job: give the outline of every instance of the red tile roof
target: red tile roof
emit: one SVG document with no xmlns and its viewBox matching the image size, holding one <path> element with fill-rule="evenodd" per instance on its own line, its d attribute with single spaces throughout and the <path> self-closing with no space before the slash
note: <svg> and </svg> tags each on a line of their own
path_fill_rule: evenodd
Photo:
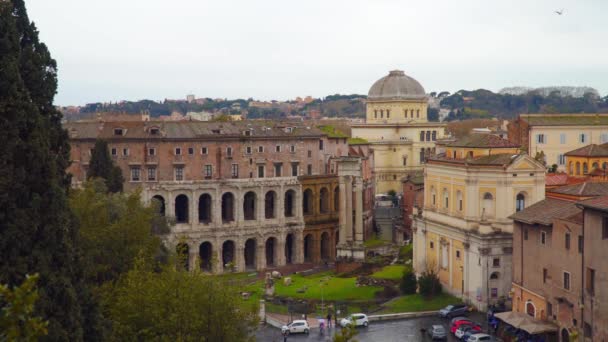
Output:
<svg viewBox="0 0 608 342">
<path fill-rule="evenodd" d="M 458 147 L 481 148 L 517 148 L 521 146 L 517 144 L 493 134 L 473 133 L 469 135 L 450 143 L 447 143 L 446 146 L 451 147 Z"/>
<path fill-rule="evenodd" d="M 565 173 L 548 173 L 546 176 L 546 186 L 552 186 L 567 185 L 568 183 L 568 175 Z"/>
<path fill-rule="evenodd" d="M 593 157 L 608 157 L 608 144 L 596 145 L 598 144 L 592 144 L 570 151 L 565 154 L 567 156 L 572 156 Z"/>
<path fill-rule="evenodd" d="M 602 197 L 598 197 L 578 202 L 577 204 L 582 207 L 587 208 L 605 211 L 608 211 L 608 196 L 600 196 Z"/>
</svg>

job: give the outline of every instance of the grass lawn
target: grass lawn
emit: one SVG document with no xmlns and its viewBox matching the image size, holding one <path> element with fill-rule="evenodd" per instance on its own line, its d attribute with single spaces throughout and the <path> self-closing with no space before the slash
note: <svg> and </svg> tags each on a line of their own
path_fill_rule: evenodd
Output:
<svg viewBox="0 0 608 342">
<path fill-rule="evenodd" d="M 390 266 L 386 266 L 379 271 L 376 272 L 371 275 L 372 278 L 382 279 L 395 280 L 399 280 L 402 278 L 405 267 L 404 265 L 388 265 Z"/>
<path fill-rule="evenodd" d="M 388 241 L 383 240 L 376 238 L 378 237 L 373 237 L 369 239 L 368 239 L 364 242 L 364 246 L 368 248 L 373 248 L 385 245 L 391 243 Z"/>
<path fill-rule="evenodd" d="M 438 310 L 450 304 L 454 304 L 461 303 L 461 300 L 448 294 L 442 294 L 429 300 L 424 299 L 421 295 L 417 294 L 409 295 L 399 297 L 385 304 L 385 308 L 379 313 L 391 313 L 408 312 L 429 311 Z"/>
<path fill-rule="evenodd" d="M 285 297 L 308 299 L 316 299 L 321 300 L 322 294 L 325 300 L 368 300 L 373 299 L 376 292 L 383 289 L 380 287 L 367 286 L 355 287 L 356 277 L 346 278 L 337 278 L 332 272 L 327 272 L 305 277 L 298 275 L 292 275 L 292 284 L 289 286 L 285 286 L 282 279 L 275 282 L 275 295 Z M 306 292 L 298 293 L 297 290 L 306 288 Z"/>
</svg>

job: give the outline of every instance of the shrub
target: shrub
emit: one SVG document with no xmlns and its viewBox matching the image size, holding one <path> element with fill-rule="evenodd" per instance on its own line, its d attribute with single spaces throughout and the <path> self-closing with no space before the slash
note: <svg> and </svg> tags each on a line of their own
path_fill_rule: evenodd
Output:
<svg viewBox="0 0 608 342">
<path fill-rule="evenodd" d="M 429 298 L 441 294 L 442 290 L 441 284 L 437 275 L 433 270 L 427 270 L 419 277 L 418 282 L 420 293 L 423 297 Z"/>
<path fill-rule="evenodd" d="M 416 277 L 414 273 L 411 268 L 406 268 L 404 271 L 400 284 L 400 288 L 401 292 L 403 295 L 414 294 L 416 293 L 417 286 L 417 282 Z"/>
</svg>

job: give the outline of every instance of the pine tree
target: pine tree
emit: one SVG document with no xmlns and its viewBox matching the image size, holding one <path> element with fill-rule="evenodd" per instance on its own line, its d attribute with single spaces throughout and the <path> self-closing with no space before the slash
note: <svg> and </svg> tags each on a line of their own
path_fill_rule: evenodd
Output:
<svg viewBox="0 0 608 342">
<path fill-rule="evenodd" d="M 35 314 L 49 322 L 47 340 L 64 340 L 79 341 L 95 334 L 96 320 L 96 304 L 88 301 L 87 290 L 81 280 L 82 271 L 77 239 L 78 234 L 67 204 L 67 194 L 71 180 L 65 171 L 69 163 L 69 145 L 66 131 L 60 126 L 61 115 L 52 104 L 57 87 L 56 64 L 45 45 L 39 41 L 36 27 L 29 21 L 23 0 L 0 1 L 0 139 L 3 145 L 0 151 L 0 282 L 12 286 L 20 284 L 25 280 L 27 274 L 39 273 L 40 297 L 35 308 Z"/>
<path fill-rule="evenodd" d="M 98 139 L 96 142 L 91 155 L 89 170 L 87 178 L 101 178 L 105 180 L 108 191 L 113 193 L 122 192 L 124 179 L 120 168 L 114 164 L 111 158 L 107 143 L 103 140 Z"/>
</svg>

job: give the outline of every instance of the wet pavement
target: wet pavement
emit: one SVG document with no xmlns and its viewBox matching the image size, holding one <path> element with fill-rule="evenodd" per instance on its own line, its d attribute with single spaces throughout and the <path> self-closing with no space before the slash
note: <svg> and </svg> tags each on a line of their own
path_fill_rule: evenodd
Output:
<svg viewBox="0 0 608 342">
<path fill-rule="evenodd" d="M 432 341 L 421 329 L 428 329 L 431 325 L 440 324 L 449 332 L 449 320 L 434 316 L 391 321 L 379 322 L 371 322 L 367 328 L 358 328 L 358 334 L 355 339 L 360 342 L 380 342 L 425 341 Z M 309 335 L 292 335 L 288 336 L 286 341 L 290 342 L 303 341 L 332 341 L 331 337 L 336 331 L 336 329 L 331 329 L 329 334 L 326 329 L 325 334 L 321 335 L 318 328 L 313 328 Z M 264 326 L 256 333 L 256 341 L 272 341 L 280 342 L 284 341 L 279 329 L 269 326 Z M 485 333 L 487 330 L 487 323 L 484 314 L 476 313 L 469 315 L 473 320 L 481 324 Z M 447 341 L 458 341 L 452 334 L 448 333 L 448 337 Z"/>
</svg>

